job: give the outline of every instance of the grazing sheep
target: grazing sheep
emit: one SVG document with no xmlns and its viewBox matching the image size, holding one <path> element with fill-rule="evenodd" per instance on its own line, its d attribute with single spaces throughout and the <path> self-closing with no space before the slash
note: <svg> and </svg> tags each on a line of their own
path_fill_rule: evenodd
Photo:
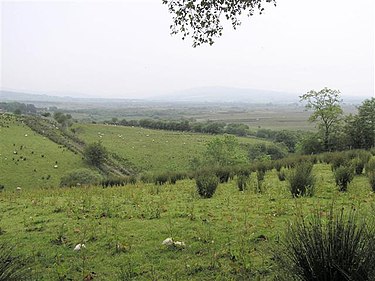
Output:
<svg viewBox="0 0 375 281">
<path fill-rule="evenodd" d="M 78 243 L 80 244 L 77 244 L 73 250 L 74 251 L 80 251 L 81 249 L 85 249 L 86 248 L 85 244 L 84 244 Z"/>
<path fill-rule="evenodd" d="M 166 238 L 162 243 L 162 245 L 171 246 L 174 244 L 173 239 L 171 238 Z"/>
<path fill-rule="evenodd" d="M 16 191 L 21 191 L 22 189 L 22 188 L 18 186 L 17 188 L 16 186 Z"/>
<path fill-rule="evenodd" d="M 162 245 L 165 245 L 169 247 L 172 246 L 176 248 L 185 248 L 185 246 L 186 246 L 184 242 L 178 241 L 173 241 L 173 239 L 169 237 L 170 238 L 166 238 L 162 243 Z"/>
</svg>

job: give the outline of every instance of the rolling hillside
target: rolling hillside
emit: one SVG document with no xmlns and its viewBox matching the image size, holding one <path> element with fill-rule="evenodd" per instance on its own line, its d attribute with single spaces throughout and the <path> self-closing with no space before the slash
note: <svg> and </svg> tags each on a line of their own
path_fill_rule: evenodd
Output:
<svg viewBox="0 0 375 281">
<path fill-rule="evenodd" d="M 72 170 L 84 167 L 85 164 L 79 155 L 74 153 L 42 136 L 34 132 L 16 117 L 12 115 L 0 115 L 0 184 L 4 185 L 6 189 L 12 189 L 18 187 L 24 188 L 37 187 L 45 187 L 58 186 L 62 175 Z"/>
</svg>

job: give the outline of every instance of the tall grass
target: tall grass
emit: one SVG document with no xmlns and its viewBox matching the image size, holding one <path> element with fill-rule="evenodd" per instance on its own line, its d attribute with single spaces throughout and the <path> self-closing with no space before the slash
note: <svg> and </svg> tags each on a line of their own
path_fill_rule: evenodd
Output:
<svg viewBox="0 0 375 281">
<path fill-rule="evenodd" d="M 336 214 L 332 207 L 325 218 L 320 212 L 316 212 L 309 221 L 302 216 L 293 224 L 289 228 L 285 240 L 276 255 L 276 261 L 279 267 L 279 280 L 328 280 L 332 281 L 353 280 L 375 280 L 375 235 L 374 228 L 368 226 L 365 221 L 359 219 L 353 208 L 346 215 L 343 209 Z"/>
<path fill-rule="evenodd" d="M 4 241 L 0 243 L 0 281 L 12 281 L 27 280 L 31 280 L 30 276 L 29 261 L 26 259 L 16 254 L 15 253 L 15 248 Z"/>
<path fill-rule="evenodd" d="M 312 172 L 313 164 L 310 162 L 304 162 L 298 164 L 295 169 L 290 171 L 287 178 L 289 182 L 291 192 L 294 197 L 305 196 L 314 196 L 315 178 Z"/>
</svg>

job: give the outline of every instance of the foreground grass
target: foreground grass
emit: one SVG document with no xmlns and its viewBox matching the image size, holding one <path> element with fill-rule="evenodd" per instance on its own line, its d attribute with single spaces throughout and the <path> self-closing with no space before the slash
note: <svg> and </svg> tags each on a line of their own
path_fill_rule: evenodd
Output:
<svg viewBox="0 0 375 281">
<path fill-rule="evenodd" d="M 375 196 L 371 191 L 365 176 L 356 177 L 350 185 L 347 193 L 340 193 L 334 183 L 333 175 L 328 165 L 319 164 L 314 166 L 314 172 L 317 176 L 316 196 L 309 198 L 292 199 L 288 190 L 286 182 L 279 182 L 274 171 L 267 173 L 263 193 L 254 194 L 255 175 L 251 176 L 250 188 L 245 192 L 238 192 L 234 181 L 220 186 L 212 199 L 200 199 L 196 194 L 194 181 L 181 181 L 174 185 L 159 186 L 139 184 L 132 186 L 104 189 L 97 187 L 66 189 L 59 188 L 24 190 L 20 192 L 7 191 L 0 193 L 1 234 L 0 239 L 18 245 L 17 249 L 22 254 L 32 258 L 33 279 L 38 280 L 81 280 L 90 272 L 96 272 L 95 280 L 247 280 L 251 278 L 258 278 L 262 280 L 272 280 L 276 270 L 272 261 L 273 251 L 278 244 L 287 226 L 297 214 L 307 215 L 318 208 L 325 213 L 334 201 L 337 208 L 355 205 L 364 216 L 372 216 Z M 186 247 L 182 249 L 169 248 L 160 244 L 167 236 L 186 243 Z M 72 251 L 77 243 L 85 243 L 86 247 L 83 251 Z"/>
</svg>

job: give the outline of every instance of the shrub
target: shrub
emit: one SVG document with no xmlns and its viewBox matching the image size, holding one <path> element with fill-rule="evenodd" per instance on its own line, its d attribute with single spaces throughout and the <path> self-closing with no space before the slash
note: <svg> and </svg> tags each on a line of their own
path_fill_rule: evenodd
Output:
<svg viewBox="0 0 375 281">
<path fill-rule="evenodd" d="M 340 191 L 346 191 L 347 189 L 348 184 L 352 181 L 354 176 L 352 170 L 352 168 L 348 166 L 340 166 L 342 167 L 338 167 L 334 172 L 334 173 L 336 184 L 339 188 Z"/>
<path fill-rule="evenodd" d="M 245 175 L 239 175 L 237 178 L 237 184 L 239 191 L 243 191 L 247 188 L 247 184 L 249 177 Z"/>
<path fill-rule="evenodd" d="M 204 173 L 206 174 L 201 174 L 196 177 L 196 184 L 197 190 L 200 196 L 204 198 L 211 198 L 215 192 L 217 187 L 219 183 L 218 178 L 213 174 L 208 174 Z"/>
<path fill-rule="evenodd" d="M 277 172 L 278 179 L 281 181 L 285 181 L 286 177 L 286 174 L 284 169 L 281 169 L 281 170 Z"/>
<path fill-rule="evenodd" d="M 290 191 L 294 197 L 305 196 L 313 196 L 314 192 L 315 179 L 312 173 L 313 164 L 310 162 L 304 162 L 298 164 L 295 169 L 290 172 L 287 178 L 289 182 L 290 186 Z"/>
<path fill-rule="evenodd" d="M 15 248 L 4 241 L 0 243 L 0 281 L 11 281 L 28 280 L 32 279 L 30 277 L 29 260 L 21 256 L 15 254 Z"/>
<path fill-rule="evenodd" d="M 60 186 L 63 187 L 81 186 L 84 185 L 99 185 L 101 181 L 102 178 L 100 174 L 96 172 L 89 169 L 81 168 L 83 169 L 78 169 L 74 171 L 70 172 L 62 177 L 60 182 Z"/>
<path fill-rule="evenodd" d="M 320 212 L 316 212 L 309 221 L 302 216 L 294 223 L 290 225 L 285 238 L 275 255 L 275 260 L 278 267 L 278 280 L 329 280 L 333 281 L 350 280 L 374 280 L 375 266 L 375 234 L 373 226 L 370 229 L 364 220 L 359 221 L 353 209 L 347 214 L 344 214 L 343 208 L 337 216 L 335 214 L 332 207 L 325 220 Z"/>
<path fill-rule="evenodd" d="M 107 156 L 107 151 L 103 145 L 99 142 L 98 142 L 87 145 L 85 148 L 83 154 L 86 161 L 89 164 L 97 167 L 101 165 Z"/>
<path fill-rule="evenodd" d="M 168 174 L 164 173 L 165 174 L 160 174 L 155 176 L 155 179 L 154 184 L 157 185 L 162 185 L 167 183 L 169 178 Z"/>
<path fill-rule="evenodd" d="M 354 158 L 351 163 L 354 169 L 356 174 L 359 175 L 361 175 L 364 169 L 365 163 L 366 162 L 361 159 L 362 158 L 356 157 L 358 158 Z"/>
<path fill-rule="evenodd" d="M 229 167 L 220 167 L 215 170 L 215 173 L 218 178 L 221 184 L 222 183 L 226 183 L 228 182 L 230 178 L 231 172 Z"/>
<path fill-rule="evenodd" d="M 375 159 L 374 157 L 369 160 L 369 161 L 366 165 L 366 173 L 368 177 L 370 185 L 373 191 L 375 192 Z"/>
<path fill-rule="evenodd" d="M 0 185 L 0 192 L 4 190 L 5 188 L 5 186 L 1 184 Z"/>
</svg>

